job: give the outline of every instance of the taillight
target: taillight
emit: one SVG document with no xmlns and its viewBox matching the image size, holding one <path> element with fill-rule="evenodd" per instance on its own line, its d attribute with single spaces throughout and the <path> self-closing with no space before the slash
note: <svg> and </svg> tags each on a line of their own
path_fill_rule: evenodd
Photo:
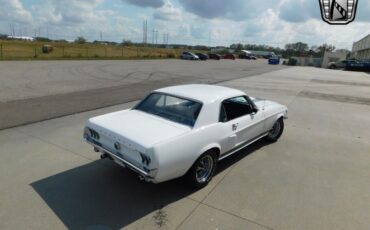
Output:
<svg viewBox="0 0 370 230">
<path fill-rule="evenodd" d="M 141 159 L 142 159 L 142 163 L 148 165 L 151 163 L 151 158 L 150 157 L 145 155 L 146 154 L 140 153 Z"/>
<path fill-rule="evenodd" d="M 90 128 L 86 127 L 84 130 L 84 138 L 88 138 L 86 137 L 89 136 L 97 140 L 101 139 L 100 138 L 100 136 L 98 132 Z"/>
</svg>

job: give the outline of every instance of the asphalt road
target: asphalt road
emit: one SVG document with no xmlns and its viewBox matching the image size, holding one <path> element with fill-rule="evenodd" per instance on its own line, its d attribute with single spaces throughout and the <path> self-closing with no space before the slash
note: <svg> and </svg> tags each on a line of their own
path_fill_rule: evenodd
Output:
<svg viewBox="0 0 370 230">
<path fill-rule="evenodd" d="M 221 85 L 238 88 L 253 96 L 259 96 L 285 104 L 289 109 L 289 119 L 285 121 L 285 130 L 278 142 L 271 144 L 260 141 L 219 163 L 216 175 L 207 187 L 198 191 L 193 190 L 181 179 L 155 185 L 139 181 L 134 173 L 118 166 L 107 159 L 103 160 L 82 139 L 84 123 L 90 117 L 130 107 L 133 102 L 63 117 L 0 131 L 0 229 L 77 229 L 98 230 L 119 229 L 171 229 L 209 230 L 219 229 L 294 230 L 325 230 L 330 229 L 347 230 L 370 230 L 370 185 L 369 181 L 370 175 L 370 78 L 368 74 L 311 68 L 295 67 L 240 79 L 222 82 Z"/>
<path fill-rule="evenodd" d="M 266 60 L 252 61 L 248 60 L 195 61 L 171 60 L 143 60 L 141 61 L 32 61 L 0 62 L 1 73 L 0 78 L 0 129 L 7 128 L 75 113 L 127 102 L 141 98 L 151 90 L 165 86 L 187 83 L 214 83 L 256 75 L 285 68 L 281 66 L 268 65 Z"/>
</svg>

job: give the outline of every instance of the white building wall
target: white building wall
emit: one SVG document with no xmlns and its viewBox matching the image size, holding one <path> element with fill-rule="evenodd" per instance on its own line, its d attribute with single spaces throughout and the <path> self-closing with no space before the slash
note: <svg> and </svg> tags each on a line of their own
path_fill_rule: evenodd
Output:
<svg viewBox="0 0 370 230">
<path fill-rule="evenodd" d="M 335 62 L 337 61 L 346 59 L 348 53 L 346 52 L 325 52 L 323 59 L 322 66 L 322 68 L 327 68 L 329 62 Z"/>
<path fill-rule="evenodd" d="M 357 59 L 365 59 L 369 60 L 370 58 L 370 33 L 369 35 L 358 41 L 353 44 L 352 53 L 352 57 L 356 58 Z"/>
</svg>

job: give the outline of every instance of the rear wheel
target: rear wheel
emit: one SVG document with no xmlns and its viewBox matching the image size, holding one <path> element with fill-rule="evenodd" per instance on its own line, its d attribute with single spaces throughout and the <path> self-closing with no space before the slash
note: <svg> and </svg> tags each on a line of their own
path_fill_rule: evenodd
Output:
<svg viewBox="0 0 370 230">
<path fill-rule="evenodd" d="M 217 155 L 214 151 L 210 150 L 205 153 L 200 157 L 198 159 L 194 164 L 189 171 L 187 175 L 187 177 L 189 181 L 194 187 L 199 189 L 200 188 L 205 187 L 211 180 L 214 174 L 216 167 L 217 161 L 216 156 L 217 158 Z"/>
<path fill-rule="evenodd" d="M 284 128 L 284 123 L 283 118 L 280 118 L 280 119 L 276 121 L 266 137 L 267 140 L 271 142 L 275 142 L 279 139 L 283 132 Z"/>
</svg>

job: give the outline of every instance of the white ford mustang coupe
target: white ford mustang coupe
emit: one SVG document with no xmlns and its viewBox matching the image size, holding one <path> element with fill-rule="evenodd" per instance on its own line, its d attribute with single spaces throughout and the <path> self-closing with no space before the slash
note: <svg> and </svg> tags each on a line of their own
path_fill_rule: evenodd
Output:
<svg viewBox="0 0 370 230">
<path fill-rule="evenodd" d="M 94 146 L 94 150 L 101 153 L 101 158 L 109 158 L 121 166 L 129 168 L 138 173 L 142 180 L 158 183 L 186 175 L 192 184 L 198 188 L 206 186 L 213 176 L 217 162 L 235 153 L 239 150 L 262 138 L 272 142 L 277 140 L 282 134 L 284 127 L 283 119 L 287 117 L 287 107 L 271 101 L 250 97 L 241 91 L 225 87 L 210 85 L 181 85 L 155 90 L 131 109 L 111 113 L 89 119 L 84 130 L 84 137 L 87 142 Z"/>
</svg>

